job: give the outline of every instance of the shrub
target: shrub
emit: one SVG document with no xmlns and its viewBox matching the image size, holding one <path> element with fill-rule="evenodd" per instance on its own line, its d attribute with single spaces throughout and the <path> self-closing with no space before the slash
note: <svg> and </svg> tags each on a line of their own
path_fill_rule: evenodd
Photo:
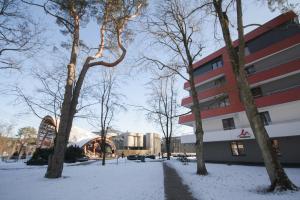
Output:
<svg viewBox="0 0 300 200">
<path fill-rule="evenodd" d="M 33 155 L 31 159 L 27 161 L 27 165 L 47 165 L 48 163 L 48 159 L 49 155 L 53 153 L 53 148 L 45 149 L 37 148 L 33 154 Z"/>
<path fill-rule="evenodd" d="M 48 163 L 48 159 L 49 155 L 53 153 L 53 148 L 45 149 L 37 148 L 33 155 L 31 159 L 27 161 L 27 165 L 47 165 Z M 65 153 L 65 162 L 68 163 L 72 163 L 78 161 L 76 160 L 82 158 L 85 156 L 83 151 L 80 147 L 76 146 L 68 146 Z"/>
<path fill-rule="evenodd" d="M 68 163 L 72 163 L 77 161 L 77 159 L 83 158 L 85 156 L 84 153 L 84 152 L 80 147 L 76 146 L 71 146 L 67 147 L 65 154 L 65 162 Z"/>
</svg>

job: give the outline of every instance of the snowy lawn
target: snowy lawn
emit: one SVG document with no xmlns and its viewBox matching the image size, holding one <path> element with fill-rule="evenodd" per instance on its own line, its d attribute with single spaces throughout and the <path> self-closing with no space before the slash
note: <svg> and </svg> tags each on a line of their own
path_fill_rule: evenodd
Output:
<svg viewBox="0 0 300 200">
<path fill-rule="evenodd" d="M 27 167 L 22 162 L 16 163 L 0 163 L 0 200 L 36 200 L 40 199 L 47 200 L 82 200 L 91 199 L 112 200 L 116 199 L 121 200 L 130 200 L 134 199 L 143 200 L 160 200 L 164 199 L 163 171 L 161 162 L 151 162 L 139 163 L 132 161 L 123 160 L 119 159 L 119 164 L 117 165 L 115 160 L 108 161 L 107 166 L 100 166 L 99 162 L 93 163 L 88 165 L 68 166 L 64 166 L 63 178 L 57 179 L 49 179 L 43 178 L 46 168 L 44 167 Z"/>
<path fill-rule="evenodd" d="M 188 185 L 194 197 L 203 200 L 217 200 L 221 199 L 228 200 L 269 200 L 300 200 L 300 191 L 296 192 L 268 193 L 261 192 L 269 186 L 268 177 L 265 168 L 258 166 L 246 166 L 218 164 L 206 164 L 209 175 L 204 177 L 196 175 L 196 163 L 190 163 L 184 166 L 181 162 L 174 160 L 168 162 L 168 164 L 175 168 L 179 175 L 182 177 L 184 184 Z M 299 187 L 300 185 L 300 168 L 285 168 L 286 172 L 292 181 Z"/>
</svg>

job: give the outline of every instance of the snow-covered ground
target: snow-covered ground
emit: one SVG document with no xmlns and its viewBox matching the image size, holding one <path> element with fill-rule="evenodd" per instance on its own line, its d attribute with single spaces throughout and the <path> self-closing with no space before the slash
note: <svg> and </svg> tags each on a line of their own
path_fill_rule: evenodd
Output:
<svg viewBox="0 0 300 200">
<path fill-rule="evenodd" d="M 230 200 L 300 200 L 300 191 L 296 192 L 268 193 L 262 192 L 269 186 L 269 182 L 265 168 L 258 166 L 246 166 L 217 164 L 205 164 L 210 174 L 207 176 L 199 176 L 195 174 L 196 168 L 196 163 L 189 163 L 188 165 L 184 165 L 181 163 L 174 160 L 167 163 L 175 168 L 178 173 L 182 178 L 184 183 L 188 185 L 195 198 L 203 200 L 220 200 L 218 199 Z M 299 187 L 300 185 L 300 168 L 285 168 L 286 172 L 292 181 Z"/>
<path fill-rule="evenodd" d="M 162 163 L 155 160 L 148 160 L 144 163 L 119 159 L 118 165 L 116 160 L 108 160 L 106 166 L 101 166 L 99 161 L 84 165 L 77 163 L 73 166 L 69 164 L 65 164 L 63 178 L 57 179 L 47 179 L 43 177 L 46 170 L 46 166 L 27 166 L 21 161 L 14 163 L 4 163 L 0 161 L 0 200 L 75 200 L 97 199 L 106 200 L 164 200 L 164 179 Z M 202 200 L 241 200 L 300 200 L 300 192 L 266 193 L 261 192 L 269 185 L 267 174 L 263 167 L 216 164 L 207 164 L 209 175 L 204 177 L 195 175 L 196 167 L 196 163 L 189 163 L 187 166 L 175 160 L 165 161 L 177 170 L 186 185 L 188 185 L 195 198 Z M 300 187 L 300 168 L 287 168 L 286 171 L 289 176 L 296 185 Z"/>
<path fill-rule="evenodd" d="M 44 167 L 27 167 L 23 162 L 11 163 L 0 163 L 0 200 L 36 200 L 40 199 L 47 200 L 84 200 L 91 199 L 112 200 L 116 199 L 121 200 L 129 200 L 133 199 L 146 200 L 159 200 L 164 199 L 163 170 L 161 162 L 152 162 L 140 163 L 119 159 L 118 166 L 116 160 L 108 161 L 107 166 L 101 166 L 99 162 L 94 163 L 87 165 L 69 166 L 65 166 L 63 174 L 63 178 L 57 179 L 47 179 L 43 178 L 46 168 Z"/>
</svg>

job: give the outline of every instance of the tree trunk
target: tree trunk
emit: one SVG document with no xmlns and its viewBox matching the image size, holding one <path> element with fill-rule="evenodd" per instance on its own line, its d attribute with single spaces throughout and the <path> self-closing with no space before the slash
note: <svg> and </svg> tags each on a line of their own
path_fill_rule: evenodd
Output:
<svg viewBox="0 0 300 200">
<path fill-rule="evenodd" d="M 171 153 L 170 144 L 170 138 L 167 139 L 166 137 L 166 142 L 165 142 L 167 154 L 167 160 L 170 160 Z"/>
<path fill-rule="evenodd" d="M 192 63 L 189 67 L 188 70 L 190 87 L 192 99 L 193 100 L 192 113 L 194 114 L 195 120 L 195 131 L 196 141 L 195 145 L 197 162 L 197 169 L 196 173 L 199 175 L 206 175 L 208 174 L 203 156 L 204 156 L 203 151 L 204 151 L 203 144 L 204 146 L 203 139 L 204 131 L 203 131 L 200 106 L 194 80 Z"/>
<path fill-rule="evenodd" d="M 106 139 L 105 130 L 102 129 L 101 132 L 101 144 L 102 158 L 102 166 L 106 165 L 105 164 L 106 152 Z"/>
<path fill-rule="evenodd" d="M 243 29 L 242 14 L 241 1 L 237 0 L 237 19 L 238 23 L 239 43 L 239 53 L 236 52 L 233 46 L 228 26 L 228 21 L 227 21 L 222 10 L 222 6 L 218 1 L 214 0 L 214 6 L 218 15 L 222 30 L 226 46 L 237 83 L 242 99 L 243 104 L 244 104 L 247 117 L 254 134 L 259 147 L 261 151 L 262 155 L 271 184 L 270 191 L 277 190 L 296 190 L 297 188 L 289 179 L 286 174 L 279 161 L 275 151 L 272 147 L 270 139 L 262 121 L 253 97 L 247 79 L 244 69 L 244 47 L 245 45 Z"/>
<path fill-rule="evenodd" d="M 65 151 L 68 141 L 72 125 L 74 115 L 75 111 L 71 109 L 73 107 L 71 106 L 73 95 L 73 87 L 75 82 L 76 64 L 79 46 L 79 16 L 74 16 L 75 23 L 74 28 L 73 42 L 72 47 L 70 61 L 68 65 L 68 74 L 66 82 L 65 90 L 64 99 L 61 110 L 61 114 L 59 126 L 54 145 L 54 150 L 53 154 L 49 156 L 48 165 L 47 171 L 45 175 L 46 178 L 57 178 L 61 177 L 63 169 L 64 157 Z"/>
<path fill-rule="evenodd" d="M 261 151 L 262 155 L 271 184 L 270 191 L 277 190 L 295 190 L 296 187 L 289 179 L 280 163 L 276 153 L 274 150 L 270 139 L 262 121 L 259 113 L 254 101 L 250 88 L 244 75 L 238 76 L 237 74 L 236 78 L 239 86 L 246 112 L 249 121 L 257 142 Z"/>
</svg>

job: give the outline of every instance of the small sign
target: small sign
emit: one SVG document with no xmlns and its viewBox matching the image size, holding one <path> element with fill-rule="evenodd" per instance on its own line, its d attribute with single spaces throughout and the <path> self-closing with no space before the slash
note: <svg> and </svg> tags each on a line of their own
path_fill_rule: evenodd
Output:
<svg viewBox="0 0 300 200">
<path fill-rule="evenodd" d="M 251 135 L 247 130 L 246 132 L 243 128 L 241 132 L 238 136 L 240 138 L 250 138 L 251 136 Z"/>
</svg>

